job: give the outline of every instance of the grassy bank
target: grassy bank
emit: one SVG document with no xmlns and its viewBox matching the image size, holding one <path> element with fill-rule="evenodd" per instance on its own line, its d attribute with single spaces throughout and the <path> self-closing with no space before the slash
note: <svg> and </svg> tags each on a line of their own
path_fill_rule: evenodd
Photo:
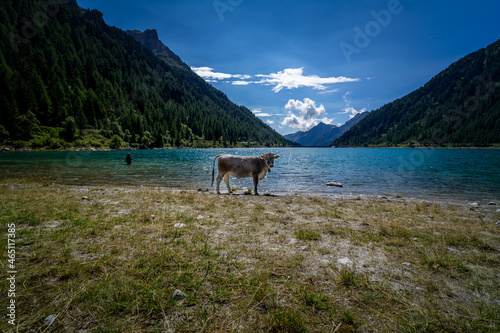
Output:
<svg viewBox="0 0 500 333">
<path fill-rule="evenodd" d="M 178 192 L 155 188 L 45 186 L 35 183 L 0 184 L 0 220 L 2 224 L 2 271 L 6 272 L 6 224 L 16 225 L 16 322 L 19 332 L 349 332 L 363 331 L 440 332 L 493 332 L 500 330 L 500 228 L 496 224 L 500 217 L 496 206 L 477 207 L 373 198 L 335 198 L 331 197 L 218 195 L 204 192 Z M 0 331 L 14 331 L 1 312 Z M 7 279 L 1 279 L 2 301 L 8 290 Z M 49 326 L 43 322 L 50 314 L 58 318 Z M 180 290 L 186 297 L 173 298 L 175 290 Z M 6 309 L 6 300 L 0 305 Z"/>
</svg>

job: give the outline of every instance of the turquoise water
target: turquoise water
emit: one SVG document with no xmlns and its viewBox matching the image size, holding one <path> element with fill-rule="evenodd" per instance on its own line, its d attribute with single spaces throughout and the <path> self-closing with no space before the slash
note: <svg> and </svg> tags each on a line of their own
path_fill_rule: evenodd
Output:
<svg viewBox="0 0 500 333">
<path fill-rule="evenodd" d="M 104 184 L 129 185 L 149 185 L 189 189 L 210 188 L 213 158 L 220 153 L 240 155 L 258 155 L 271 151 L 280 155 L 272 171 L 259 185 L 260 193 L 306 193 L 392 195 L 419 198 L 434 198 L 488 201 L 500 199 L 500 149 L 407 149 L 363 148 L 342 149 L 320 148 L 294 148 L 260 149 L 200 149 L 140 150 L 130 151 L 134 160 L 130 166 L 125 163 L 126 151 L 64 152 L 0 152 L 0 178 L 25 176 L 63 184 L 99 185 Z M 231 187 L 253 187 L 251 178 L 239 179 L 231 178 Z M 325 186 L 332 181 L 344 184 L 342 188 Z"/>
</svg>

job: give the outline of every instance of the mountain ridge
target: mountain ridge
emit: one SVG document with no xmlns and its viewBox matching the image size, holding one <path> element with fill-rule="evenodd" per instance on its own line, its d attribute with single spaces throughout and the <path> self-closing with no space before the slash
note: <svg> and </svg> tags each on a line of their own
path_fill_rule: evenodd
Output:
<svg viewBox="0 0 500 333">
<path fill-rule="evenodd" d="M 326 147 L 331 145 L 333 141 L 349 130 L 353 126 L 367 116 L 369 112 L 363 112 L 356 115 L 341 126 L 337 126 L 332 124 L 326 124 L 322 122 L 307 131 L 301 131 L 283 136 L 287 139 L 298 143 L 304 146 L 309 146 Z"/>
<path fill-rule="evenodd" d="M 156 29 L 148 29 L 144 31 L 136 30 L 127 30 L 126 32 L 130 35 L 136 40 L 149 49 L 151 49 L 156 56 L 162 60 L 172 65 L 178 66 L 187 69 L 191 68 L 181 60 L 182 59 L 167 47 L 159 38 Z"/>
<path fill-rule="evenodd" d="M 423 86 L 408 94 L 371 112 L 368 116 L 335 141 L 332 145 L 341 147 L 354 146 L 500 146 L 500 39 L 484 48 L 466 55 L 436 75 Z"/>
<path fill-rule="evenodd" d="M 152 44 L 160 58 L 128 33 L 104 23 L 102 12 L 81 8 L 72 0 L 68 4 L 58 6 L 58 11 L 35 36 L 18 45 L 13 45 L 8 37 L 0 39 L 0 144 L 16 147 L 63 149 L 73 146 L 86 147 L 159 147 L 182 146 L 202 147 L 251 146 L 287 146 L 287 140 L 258 118 L 246 107 L 237 105 L 228 99 L 226 95 L 206 82 L 189 68 L 178 56 L 161 43 Z M 0 9 L 0 33 L 22 34 L 24 22 L 22 17 L 32 17 L 44 8 L 35 0 L 5 0 Z M 143 36 L 146 42 L 153 41 L 158 34 L 153 29 Z"/>
</svg>

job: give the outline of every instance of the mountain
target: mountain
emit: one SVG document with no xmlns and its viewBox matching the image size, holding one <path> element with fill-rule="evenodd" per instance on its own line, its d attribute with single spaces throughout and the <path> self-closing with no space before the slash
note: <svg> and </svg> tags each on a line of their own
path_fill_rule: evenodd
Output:
<svg viewBox="0 0 500 333">
<path fill-rule="evenodd" d="M 191 70 L 189 69 L 191 68 L 187 65 L 174 53 L 165 45 L 160 41 L 156 29 L 148 29 L 143 32 L 136 30 L 127 30 L 127 33 L 135 38 L 139 42 L 152 51 L 157 57 L 171 65 L 180 67 Z"/>
<path fill-rule="evenodd" d="M 319 124 L 307 131 L 301 131 L 291 134 L 285 135 L 284 137 L 289 140 L 299 143 L 304 146 L 316 146 L 316 142 L 322 138 L 325 134 L 330 133 L 333 129 L 338 127 L 336 125 L 326 124 L 320 122 Z"/>
<path fill-rule="evenodd" d="M 422 87 L 407 95 L 372 112 L 349 131 L 333 142 L 334 146 L 489 146 L 500 144 L 500 40 L 485 48 L 470 54 L 452 64 Z"/>
<path fill-rule="evenodd" d="M 321 122 L 319 124 L 307 131 L 301 131 L 291 134 L 285 135 L 284 137 L 289 140 L 296 142 L 304 146 L 315 146 L 319 147 L 324 146 L 330 146 L 333 140 L 337 139 L 339 137 L 364 118 L 369 112 L 364 112 L 354 116 L 354 117 L 341 126 L 332 125 Z"/>
<path fill-rule="evenodd" d="M 0 38 L 0 144 L 22 147 L 48 147 L 53 149 L 74 146 L 144 146 L 153 147 L 176 146 L 287 146 L 285 139 L 253 114 L 248 108 L 232 103 L 224 93 L 214 88 L 197 75 L 176 55 L 158 40 L 158 36 L 155 30 L 125 32 L 115 27 L 108 26 L 99 11 L 80 8 L 74 0 L 47 3 L 35 0 L 3 0 L 0 9 L 0 34 L 6 38 Z M 150 47 L 153 51 L 139 43 L 136 39 Z"/>
</svg>

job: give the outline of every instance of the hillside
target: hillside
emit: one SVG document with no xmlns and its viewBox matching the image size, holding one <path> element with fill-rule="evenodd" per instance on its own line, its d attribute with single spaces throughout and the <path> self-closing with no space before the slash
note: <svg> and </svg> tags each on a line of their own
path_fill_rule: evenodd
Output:
<svg viewBox="0 0 500 333">
<path fill-rule="evenodd" d="M 485 48 L 465 56 L 431 79 L 427 84 L 408 95 L 371 112 L 367 117 L 338 139 L 333 142 L 334 146 L 470 146 L 488 146 L 500 144 L 500 40 Z"/>
<path fill-rule="evenodd" d="M 286 145 L 286 140 L 255 116 L 246 108 L 232 103 L 225 94 L 214 88 L 197 75 L 176 55 L 162 44 L 148 45 L 153 51 L 142 45 L 126 32 L 106 24 L 99 11 L 82 9 L 72 0 L 63 5 L 44 5 L 35 0 L 5 0 L 0 8 L 0 33 L 8 38 L 0 38 L 0 144 L 22 147 L 46 147 L 54 149 L 74 146 L 144 146 L 153 147 L 176 146 L 218 146 L 259 145 L 279 146 Z M 147 41 L 156 35 L 154 29 L 143 34 Z"/>
<path fill-rule="evenodd" d="M 171 65 L 176 66 L 187 69 L 191 68 L 187 65 L 174 53 L 165 45 L 160 41 L 156 29 L 148 29 L 143 32 L 136 30 L 127 30 L 127 33 L 135 38 L 139 42 L 145 46 L 153 52 L 157 57 Z"/>
<path fill-rule="evenodd" d="M 289 140 L 299 143 L 304 146 L 309 146 L 326 147 L 331 145 L 332 141 L 336 139 L 346 132 L 365 117 L 369 113 L 365 112 L 357 115 L 348 121 L 342 126 L 338 126 L 330 124 L 325 124 L 322 122 L 314 127 L 307 131 L 301 131 L 291 134 L 285 135 L 284 137 Z"/>
</svg>

